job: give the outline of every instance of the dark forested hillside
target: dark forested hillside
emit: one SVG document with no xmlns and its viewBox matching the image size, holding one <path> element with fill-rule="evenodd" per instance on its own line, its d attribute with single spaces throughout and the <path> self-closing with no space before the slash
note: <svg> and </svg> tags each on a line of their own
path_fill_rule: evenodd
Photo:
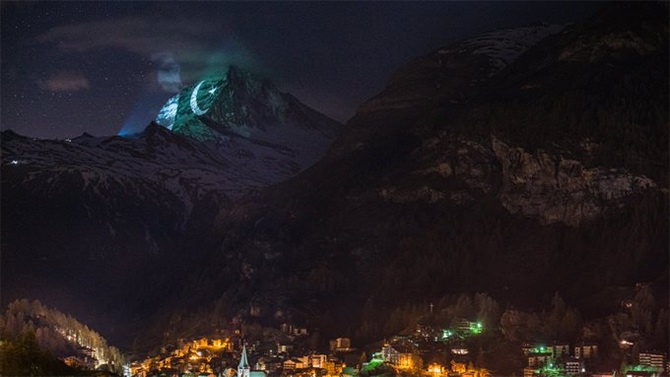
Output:
<svg viewBox="0 0 670 377">
<path fill-rule="evenodd" d="M 12 302 L 0 318 L 0 335 L 3 341 L 0 345 L 0 361 L 3 368 L 2 373 L 6 375 L 65 375 L 80 374 L 84 371 L 97 369 L 120 373 L 124 359 L 117 348 L 108 345 L 106 340 L 99 334 L 69 315 L 45 306 L 37 300 L 31 301 L 23 299 Z M 61 360 L 69 360 L 69 366 L 64 364 Z"/>
</svg>

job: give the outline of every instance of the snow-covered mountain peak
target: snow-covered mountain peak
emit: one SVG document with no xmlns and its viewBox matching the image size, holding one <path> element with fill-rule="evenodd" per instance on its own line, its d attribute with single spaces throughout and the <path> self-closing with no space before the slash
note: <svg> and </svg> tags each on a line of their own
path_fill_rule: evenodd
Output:
<svg viewBox="0 0 670 377">
<path fill-rule="evenodd" d="M 97 137 L 86 134 L 66 140 L 42 140 L 25 137 L 10 131 L 2 132 L 2 152 L 3 184 L 8 183 L 17 195 L 48 197 L 64 191 L 72 192 L 84 207 L 109 206 L 106 197 L 142 198 L 159 203 L 183 203 L 176 216 L 186 222 L 192 209 L 204 197 L 213 197 L 221 203 L 287 179 L 315 163 L 324 154 L 340 125 L 336 122 L 302 104 L 291 95 L 279 92 L 271 82 L 231 67 L 225 76 L 201 81 L 186 89 L 167 102 L 159 117 L 162 124 L 152 123 L 139 133 L 125 136 Z"/>
<path fill-rule="evenodd" d="M 286 93 L 280 92 L 272 82 L 258 77 L 234 67 L 230 67 L 224 76 L 198 81 L 168 100 L 156 117 L 157 123 L 175 132 L 201 140 L 222 141 L 237 137 L 255 141 L 278 144 L 292 143 L 292 140 L 304 139 L 305 135 L 310 134 L 309 138 L 321 146 L 323 140 L 330 140 L 339 128 L 339 124 L 323 115 L 303 105 L 294 97 Z"/>
<path fill-rule="evenodd" d="M 465 40 L 457 45 L 455 51 L 479 55 L 484 55 L 490 58 L 493 66 L 488 76 L 493 76 L 512 62 L 522 54 L 529 48 L 541 40 L 550 35 L 556 34 L 563 30 L 564 25 L 557 25 L 542 23 L 537 23 L 530 25 L 521 27 L 501 29 L 481 34 L 473 38 Z M 453 52 L 455 49 L 442 49 L 437 52 L 442 54 Z"/>
<path fill-rule="evenodd" d="M 546 37 L 560 32 L 565 26 L 535 23 L 527 26 L 490 31 L 465 40 L 448 45 L 411 61 L 396 72 L 387 86 L 383 91 L 363 104 L 358 110 L 359 113 L 381 113 L 410 108 L 429 107 L 436 103 L 445 102 L 457 103 L 477 93 L 481 86 L 518 58 L 530 48 Z"/>
</svg>

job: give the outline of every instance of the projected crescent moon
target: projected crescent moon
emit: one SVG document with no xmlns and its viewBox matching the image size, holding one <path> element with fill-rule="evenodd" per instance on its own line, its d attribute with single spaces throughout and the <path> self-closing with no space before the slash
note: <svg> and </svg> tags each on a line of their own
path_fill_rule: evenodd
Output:
<svg viewBox="0 0 670 377">
<path fill-rule="evenodd" d="M 194 89 L 191 95 L 190 102 L 190 106 L 193 112 L 194 113 L 199 116 L 204 115 L 207 111 L 208 110 L 204 110 L 204 111 L 200 109 L 197 103 L 197 95 L 201 86 L 204 82 L 205 81 L 200 81 Z"/>
</svg>

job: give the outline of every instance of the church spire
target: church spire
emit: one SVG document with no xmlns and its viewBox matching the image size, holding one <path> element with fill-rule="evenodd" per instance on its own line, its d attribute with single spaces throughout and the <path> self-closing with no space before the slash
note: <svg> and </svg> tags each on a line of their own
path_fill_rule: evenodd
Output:
<svg viewBox="0 0 670 377">
<path fill-rule="evenodd" d="M 244 343 L 239 365 L 238 366 L 237 377 L 249 377 L 250 375 L 250 367 L 248 361 L 246 349 L 246 345 Z"/>
<path fill-rule="evenodd" d="M 248 368 L 249 366 L 248 362 L 246 349 L 246 345 L 243 345 L 243 348 L 240 361 L 238 368 Z"/>
</svg>

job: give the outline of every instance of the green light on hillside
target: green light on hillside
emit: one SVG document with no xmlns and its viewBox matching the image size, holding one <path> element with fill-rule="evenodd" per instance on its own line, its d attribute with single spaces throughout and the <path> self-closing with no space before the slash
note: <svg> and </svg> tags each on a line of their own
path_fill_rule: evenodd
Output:
<svg viewBox="0 0 670 377">
<path fill-rule="evenodd" d="M 557 366 L 556 366 L 551 363 L 548 363 L 550 364 L 544 366 L 538 370 L 535 371 L 536 373 L 546 377 L 562 377 L 566 376 L 565 371 Z"/>
<path fill-rule="evenodd" d="M 547 348 L 544 346 L 537 346 L 533 348 L 530 348 L 529 351 L 531 353 L 543 353 L 548 352 Z"/>
<path fill-rule="evenodd" d="M 384 363 L 383 360 L 375 357 L 373 357 L 367 364 L 363 366 L 362 371 L 370 372 Z"/>
<path fill-rule="evenodd" d="M 659 371 L 658 369 L 651 366 L 645 365 L 631 365 L 633 366 L 629 366 L 625 369 L 628 371 L 641 371 L 650 372 L 654 373 Z"/>
<path fill-rule="evenodd" d="M 469 328 L 470 326 L 470 332 L 473 334 L 479 334 L 483 331 L 483 327 L 481 323 L 479 322 L 471 322 Z"/>
</svg>

